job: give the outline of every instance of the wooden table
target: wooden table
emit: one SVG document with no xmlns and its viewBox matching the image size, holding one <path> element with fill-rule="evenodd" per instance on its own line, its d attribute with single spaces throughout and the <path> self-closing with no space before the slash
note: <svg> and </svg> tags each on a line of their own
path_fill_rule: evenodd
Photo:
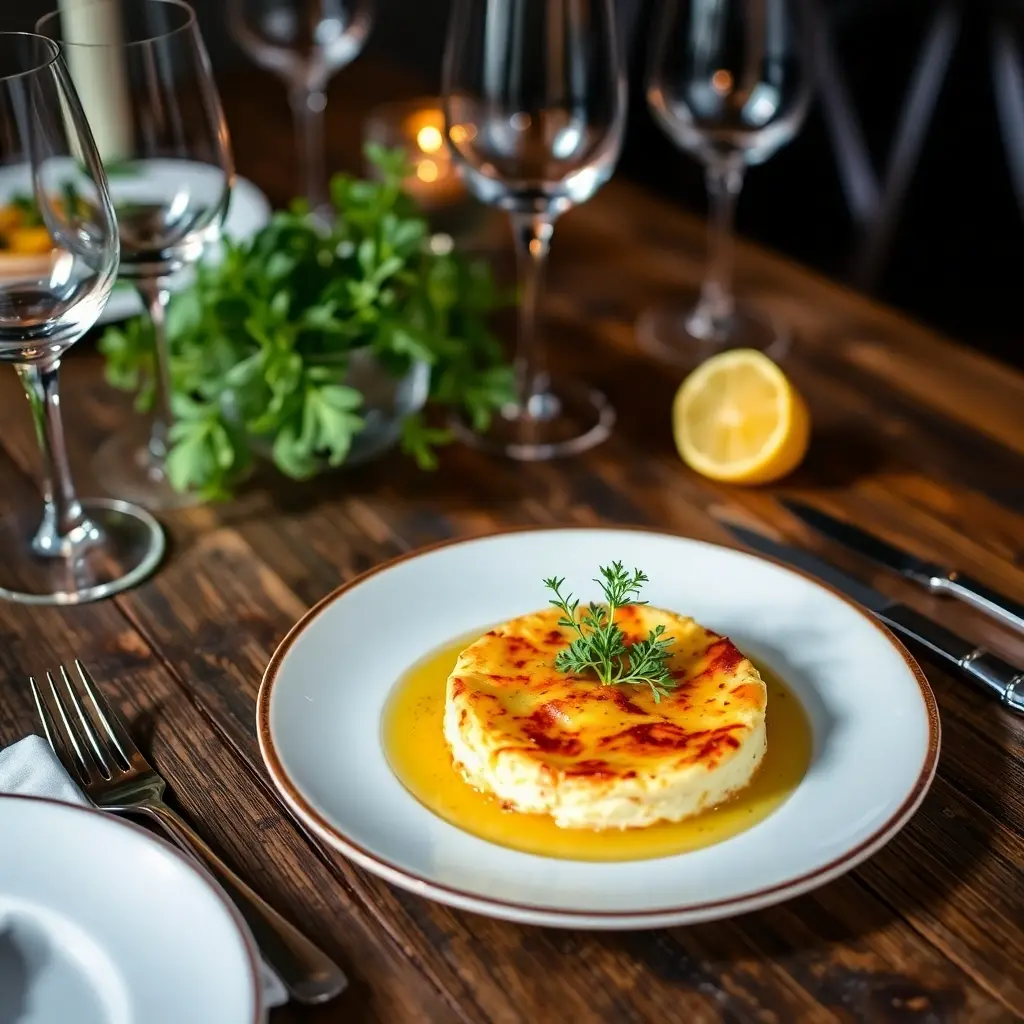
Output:
<svg viewBox="0 0 1024 1024">
<path fill-rule="evenodd" d="M 743 491 L 713 484 L 690 473 L 674 454 L 666 415 L 677 378 L 635 352 L 632 325 L 639 310 L 700 274 L 703 237 L 699 221 L 616 181 L 558 226 L 551 269 L 549 327 L 561 364 L 585 374 L 612 398 L 622 414 L 613 440 L 584 458 L 550 465 L 514 466 L 452 448 L 436 475 L 419 474 L 398 455 L 303 486 L 279 481 L 227 505 L 165 515 L 172 549 L 156 577 L 128 594 L 83 608 L 37 609 L 0 604 L 0 744 L 36 728 L 24 677 L 77 654 L 91 666 L 173 788 L 177 803 L 227 860 L 343 963 L 353 984 L 338 1002 L 315 1010 L 288 1007 L 271 1014 L 272 1023 L 342 1021 L 699 1024 L 704 1022 L 1007 1021 L 1024 1017 L 1024 721 L 926 662 L 942 711 L 943 749 L 937 779 L 923 807 L 900 836 L 863 866 L 815 893 L 739 919 L 694 927 L 618 934 L 535 929 L 456 912 L 387 886 L 303 834 L 270 787 L 254 738 L 254 700 L 263 669 L 276 642 L 310 604 L 358 571 L 438 538 L 477 534 L 508 525 L 605 522 L 639 524 L 730 544 L 715 516 L 725 511 L 802 545 L 819 546 L 777 503 L 783 493 L 810 499 L 920 553 L 949 562 L 1024 600 L 1024 378 L 774 256 L 745 246 L 740 253 L 740 284 L 797 326 L 800 338 L 786 366 L 812 407 L 816 435 L 806 465 L 780 487 Z M 225 90 L 241 169 L 281 201 L 291 187 L 291 165 L 258 146 L 251 120 L 286 147 L 285 106 L 275 86 L 255 76 Z M 82 491 L 92 490 L 89 461 L 95 446 L 131 414 L 127 403 L 102 383 L 98 359 L 84 347 L 67 360 L 63 406 Z M 35 497 L 36 445 L 13 372 L 0 375 L 0 512 Z M 1024 665 L 1024 641 L 822 547 L 827 557 Z M 352 131 L 350 110 L 338 108 L 332 142 Z"/>
</svg>

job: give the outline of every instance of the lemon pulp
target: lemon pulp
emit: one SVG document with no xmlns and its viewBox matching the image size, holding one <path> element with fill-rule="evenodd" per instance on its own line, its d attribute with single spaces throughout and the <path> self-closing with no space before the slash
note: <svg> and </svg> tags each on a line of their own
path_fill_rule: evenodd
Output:
<svg viewBox="0 0 1024 1024">
<path fill-rule="evenodd" d="M 674 435 L 680 455 L 689 466 L 709 478 L 734 483 L 755 484 L 773 482 L 795 469 L 806 453 L 810 434 L 810 418 L 805 402 L 780 368 L 762 353 L 752 350 L 729 350 L 707 360 L 685 379 L 675 397 L 672 414 Z"/>
</svg>

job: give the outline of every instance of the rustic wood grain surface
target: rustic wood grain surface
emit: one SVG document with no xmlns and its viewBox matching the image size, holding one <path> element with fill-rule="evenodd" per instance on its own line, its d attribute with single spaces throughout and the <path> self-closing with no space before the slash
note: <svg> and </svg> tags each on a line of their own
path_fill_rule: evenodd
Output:
<svg viewBox="0 0 1024 1024">
<path fill-rule="evenodd" d="M 640 309 L 699 279 L 704 239 L 699 221 L 617 180 L 558 225 L 552 257 L 547 328 L 559 365 L 586 375 L 612 398 L 622 415 L 612 441 L 580 460 L 517 467 L 451 448 L 436 475 L 420 475 L 399 456 L 300 486 L 263 475 L 234 503 L 164 515 L 172 547 L 158 575 L 129 594 L 79 609 L 33 609 L 0 604 L 0 745 L 35 730 L 25 676 L 77 655 L 89 664 L 170 783 L 178 806 L 254 886 L 340 960 L 353 981 L 344 997 L 315 1011 L 292 1006 L 273 1012 L 271 1024 L 327 1021 L 448 1024 L 791 1022 L 1004 1022 L 1024 1018 L 1024 721 L 925 661 L 942 710 L 943 750 L 935 785 L 917 816 L 889 846 L 843 879 L 777 908 L 698 927 L 627 933 L 589 933 L 524 927 L 450 910 L 390 887 L 325 848 L 292 822 L 267 780 L 254 738 L 254 698 L 274 645 L 309 604 L 360 570 L 432 540 L 531 523 L 629 523 L 730 544 L 718 518 L 730 515 L 809 548 L 1024 665 L 1024 641 L 965 610 L 928 597 L 815 540 L 778 503 L 783 494 L 809 499 L 927 557 L 949 562 L 1024 601 L 1024 378 L 775 256 L 744 246 L 739 253 L 740 286 L 793 323 L 798 337 L 784 367 L 807 396 L 814 418 L 814 442 L 806 464 L 779 487 L 740 491 L 697 478 L 680 463 L 671 444 L 667 410 L 679 376 L 637 354 L 632 325 Z M 254 72 L 223 83 L 240 171 L 283 203 L 294 182 L 284 90 Z M 98 443 L 133 413 L 104 383 L 98 359 L 85 343 L 66 360 L 63 405 L 81 490 L 95 491 L 89 461 Z M 14 373 L 0 373 L 0 513 L 36 497 L 37 451 Z M 332 158 L 351 165 L 367 96 L 408 93 L 400 78 L 355 65 L 335 84 L 330 112 Z"/>
</svg>

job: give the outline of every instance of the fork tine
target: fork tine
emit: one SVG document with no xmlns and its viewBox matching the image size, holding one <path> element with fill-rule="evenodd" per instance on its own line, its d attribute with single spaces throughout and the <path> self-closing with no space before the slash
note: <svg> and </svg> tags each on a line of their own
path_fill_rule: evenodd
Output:
<svg viewBox="0 0 1024 1024">
<path fill-rule="evenodd" d="M 57 748 L 57 742 L 58 738 L 55 725 L 50 711 L 43 699 L 34 677 L 30 676 L 29 681 L 30 688 L 43 729 L 46 740 L 55 754 L 60 755 Z"/>
<path fill-rule="evenodd" d="M 58 720 L 62 727 L 62 732 L 72 747 L 81 771 L 88 785 L 95 782 L 97 773 L 102 777 L 105 773 L 104 761 L 91 758 L 80 729 L 61 694 L 53 675 L 47 669 L 46 676 L 52 701 L 58 711 Z"/>
<path fill-rule="evenodd" d="M 113 758 L 113 752 L 104 748 L 102 741 L 89 717 L 81 700 L 73 685 L 70 677 L 62 663 L 59 670 L 68 698 L 78 720 L 76 724 L 80 737 L 83 737 L 91 750 L 94 758 L 101 771 L 107 778 L 111 778 L 115 767 L 110 763 Z"/>
<path fill-rule="evenodd" d="M 74 663 L 84 688 L 92 703 L 95 713 L 107 736 L 120 755 L 126 768 L 131 768 L 136 762 L 146 763 L 143 756 L 113 708 L 105 698 L 80 660 L 76 658 Z"/>
<path fill-rule="evenodd" d="M 55 717 L 49 706 L 41 688 L 33 677 L 29 677 L 30 688 L 32 692 L 47 741 L 70 776 L 76 777 L 82 785 L 87 786 L 91 783 L 91 769 L 84 759 L 75 737 L 66 728 L 62 728 L 59 717 Z M 47 676 L 52 688 L 53 682 L 48 671 Z"/>
</svg>

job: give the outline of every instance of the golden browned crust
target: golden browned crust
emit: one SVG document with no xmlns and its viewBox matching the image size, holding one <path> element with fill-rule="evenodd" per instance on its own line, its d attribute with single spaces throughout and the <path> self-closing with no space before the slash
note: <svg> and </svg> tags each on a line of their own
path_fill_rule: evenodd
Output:
<svg viewBox="0 0 1024 1024">
<path fill-rule="evenodd" d="M 630 778 L 661 765 L 679 767 L 700 763 L 710 769 L 740 746 L 752 723 L 764 717 L 766 690 L 754 666 L 729 641 L 688 619 L 645 606 L 628 606 L 618 611 L 615 619 L 629 640 L 643 638 L 654 624 L 664 623 L 675 640 L 668 665 L 677 687 L 657 703 L 648 687 L 602 686 L 597 680 L 563 675 L 554 668 L 555 654 L 571 640 L 571 629 L 557 625 L 561 613 L 555 608 L 520 617 L 487 633 L 462 653 L 449 682 L 449 699 L 457 706 L 461 723 L 471 714 L 489 734 L 493 753 L 519 749 L 558 775 L 599 779 Z"/>
</svg>

